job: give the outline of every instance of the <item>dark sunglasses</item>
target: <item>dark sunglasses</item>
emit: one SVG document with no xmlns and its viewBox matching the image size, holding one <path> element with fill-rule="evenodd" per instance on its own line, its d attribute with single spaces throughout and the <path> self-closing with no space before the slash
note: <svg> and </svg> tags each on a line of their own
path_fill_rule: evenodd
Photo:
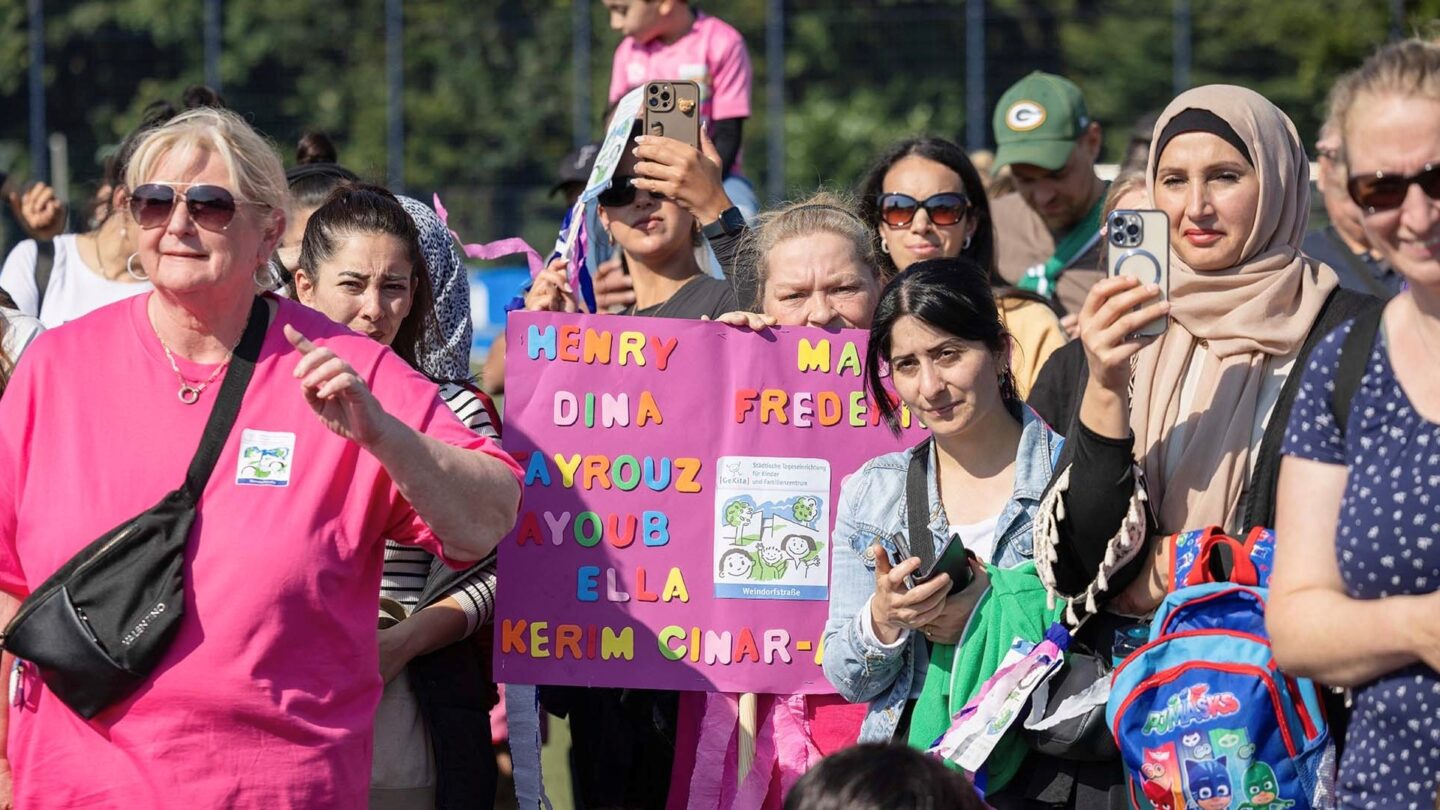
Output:
<svg viewBox="0 0 1440 810">
<path fill-rule="evenodd" d="M 1352 200 L 1368 214 L 1396 209 L 1402 205 L 1411 184 L 1419 185 L 1423 192 L 1432 200 L 1440 200 L 1440 165 L 1428 162 L 1422 170 L 1412 175 L 1405 176 L 1380 172 L 1368 175 L 1355 175 L 1349 178 L 1347 188 Z"/>
<path fill-rule="evenodd" d="M 201 228 L 217 232 L 226 230 L 233 220 L 239 204 L 260 204 L 237 199 L 225 188 L 212 185 L 192 185 L 182 193 L 169 185 L 153 183 L 139 186 L 130 192 L 129 207 L 132 215 L 141 228 L 147 229 L 164 226 L 170 219 L 177 199 L 183 200 L 190 218 Z"/>
<path fill-rule="evenodd" d="M 598 202 L 608 208 L 623 207 L 633 203 L 639 190 L 634 184 L 636 177 L 632 176 L 619 176 L 613 178 L 611 186 L 597 196 Z M 657 200 L 664 200 L 664 195 L 650 190 L 649 195 Z"/>
<path fill-rule="evenodd" d="M 947 226 L 956 224 L 963 219 L 969 208 L 968 198 L 963 193 L 944 193 L 933 195 L 921 202 L 909 195 L 900 193 L 885 193 L 878 196 L 878 204 L 882 221 L 893 227 L 907 227 L 913 220 L 918 210 L 923 208 L 932 223 L 938 226 Z"/>
</svg>

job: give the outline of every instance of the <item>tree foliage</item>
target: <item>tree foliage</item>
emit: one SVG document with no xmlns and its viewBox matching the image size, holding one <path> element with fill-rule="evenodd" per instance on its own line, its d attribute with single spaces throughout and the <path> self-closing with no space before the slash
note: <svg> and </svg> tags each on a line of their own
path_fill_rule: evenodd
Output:
<svg viewBox="0 0 1440 810">
<path fill-rule="evenodd" d="M 415 193 L 442 192 L 458 230 L 470 240 L 521 233 L 538 246 L 553 238 L 559 203 L 546 195 L 555 165 L 572 144 L 574 6 L 567 0 L 408 0 L 404 4 L 404 186 Z M 766 188 L 770 121 L 765 84 L 773 69 L 784 70 L 785 189 L 793 196 L 824 186 L 850 189 L 879 150 L 900 137 L 922 132 L 962 139 L 965 122 L 965 0 L 873 0 L 848 4 L 803 0 L 785 2 L 783 65 L 769 65 L 765 50 L 767 0 L 724 0 L 705 6 L 746 34 L 755 70 L 751 118 L 746 126 L 745 169 L 758 188 Z M 337 139 L 343 161 L 373 180 L 387 177 L 385 0 L 350 0 L 342 5 L 298 0 L 224 0 L 222 75 L 226 100 L 274 139 L 286 159 L 303 128 L 320 127 Z M 177 99 L 183 87 L 204 80 L 203 0 L 45 0 L 48 129 L 68 135 L 76 197 L 98 174 L 104 151 L 134 125 L 146 104 L 158 98 Z M 1173 20 L 1170 4 L 1135 0 L 990 0 L 986 7 L 986 114 L 1007 85 L 1034 68 L 1063 72 L 1082 85 L 1093 115 L 1106 125 L 1109 158 L 1115 158 L 1137 116 L 1162 106 L 1172 96 Z M 1308 142 L 1314 141 L 1330 83 L 1388 36 L 1390 4 L 1364 0 L 1213 0 L 1194 5 L 1192 83 L 1227 82 L 1251 85 L 1288 111 Z M 28 53 L 25 2 L 0 3 L 0 103 L 11 112 L 0 121 L 0 168 L 26 171 Z M 590 2 L 589 119 L 597 132 L 606 106 L 610 59 L 617 41 L 600 2 Z M 1440 0 L 1405 0 L 1408 29 L 1440 17 Z"/>
</svg>

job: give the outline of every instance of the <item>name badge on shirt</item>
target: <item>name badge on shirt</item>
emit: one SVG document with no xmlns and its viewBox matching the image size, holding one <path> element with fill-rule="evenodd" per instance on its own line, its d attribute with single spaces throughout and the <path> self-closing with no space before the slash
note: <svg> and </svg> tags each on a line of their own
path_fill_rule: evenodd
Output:
<svg viewBox="0 0 1440 810">
<path fill-rule="evenodd" d="M 295 433 L 243 429 L 239 456 L 236 484 L 284 487 L 289 485 L 292 470 L 295 444 Z"/>
</svg>

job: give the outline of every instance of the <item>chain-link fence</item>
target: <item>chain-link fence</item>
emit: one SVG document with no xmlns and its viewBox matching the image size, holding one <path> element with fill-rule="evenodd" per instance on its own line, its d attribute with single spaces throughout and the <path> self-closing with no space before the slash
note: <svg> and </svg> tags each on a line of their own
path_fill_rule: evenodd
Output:
<svg viewBox="0 0 1440 810">
<path fill-rule="evenodd" d="M 0 165 L 17 180 L 66 169 L 68 197 L 79 203 L 94 189 L 104 157 L 153 99 L 176 99 L 185 85 L 218 80 L 226 102 L 274 139 L 288 164 L 301 131 L 319 127 L 335 137 L 341 161 L 366 177 L 426 199 L 438 192 L 452 214 L 451 225 L 469 242 L 519 235 L 543 250 L 553 241 L 564 203 L 549 193 L 562 155 L 600 131 L 617 35 L 609 30 L 607 9 L 597 0 L 352 0 L 336 4 L 286 0 L 7 0 L 0 10 Z M 954 138 L 972 148 L 990 144 L 990 107 L 1009 84 L 1035 68 L 1064 73 L 1084 88 L 1092 115 L 1106 127 L 1106 160 L 1117 160 L 1137 118 L 1164 105 L 1178 87 L 1220 81 L 1252 85 L 1288 111 L 1308 143 L 1313 143 L 1331 82 L 1387 38 L 1417 29 L 1440 16 L 1440 0 L 1215 0 L 1192 10 L 1190 0 L 882 0 L 844 4 L 814 0 L 720 0 L 703 8 L 734 25 L 747 40 L 753 69 L 752 113 L 744 129 L 744 169 L 767 203 L 823 187 L 851 189 L 879 149 L 904 136 L 922 132 Z M 66 143 L 62 165 L 43 167 L 49 150 L 32 148 L 58 134 Z"/>
</svg>

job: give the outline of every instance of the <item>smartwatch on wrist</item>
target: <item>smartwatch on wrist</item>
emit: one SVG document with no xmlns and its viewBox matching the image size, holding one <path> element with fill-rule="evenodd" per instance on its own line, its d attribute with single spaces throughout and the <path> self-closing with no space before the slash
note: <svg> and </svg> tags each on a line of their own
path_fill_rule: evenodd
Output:
<svg viewBox="0 0 1440 810">
<path fill-rule="evenodd" d="M 745 221 L 737 207 L 732 206 L 722 211 L 717 220 L 704 226 L 701 230 L 704 236 L 708 239 L 737 235 L 745 226 Z"/>
</svg>

